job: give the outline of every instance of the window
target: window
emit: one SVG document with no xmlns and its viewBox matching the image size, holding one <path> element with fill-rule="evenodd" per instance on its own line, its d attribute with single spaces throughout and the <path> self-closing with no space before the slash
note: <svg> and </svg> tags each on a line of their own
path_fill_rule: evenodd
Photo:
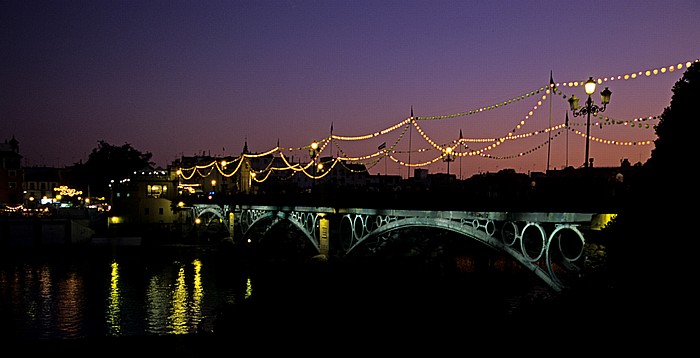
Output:
<svg viewBox="0 0 700 358">
<path fill-rule="evenodd" d="M 17 183 L 15 182 L 8 182 L 8 188 L 11 190 L 17 189 Z"/>
<path fill-rule="evenodd" d="M 145 208 L 144 210 L 144 214 L 147 215 L 149 215 L 150 211 L 149 208 Z"/>
<path fill-rule="evenodd" d="M 161 185 L 148 185 L 147 188 L 147 196 L 153 197 L 157 198 L 160 197 L 165 190 L 163 186 Z"/>
<path fill-rule="evenodd" d="M 164 210 L 161 206 L 161 208 L 159 208 L 159 215 L 164 215 Z"/>
<path fill-rule="evenodd" d="M 16 177 L 16 170 L 8 170 L 8 177 Z"/>
</svg>

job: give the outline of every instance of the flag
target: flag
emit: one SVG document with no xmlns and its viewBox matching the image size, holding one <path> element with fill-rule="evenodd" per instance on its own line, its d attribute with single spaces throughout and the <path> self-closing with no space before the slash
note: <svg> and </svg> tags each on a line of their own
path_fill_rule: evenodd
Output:
<svg viewBox="0 0 700 358">
<path fill-rule="evenodd" d="M 568 112 L 567 110 L 565 120 L 565 124 L 568 128 L 569 123 L 569 119 Z"/>
<path fill-rule="evenodd" d="M 378 146 L 378 150 L 382 150 L 382 149 L 386 148 L 386 142 L 384 142 Z"/>
<path fill-rule="evenodd" d="M 463 136 L 461 128 L 460 130 L 459 139 L 463 139 Z"/>
<path fill-rule="evenodd" d="M 333 133 L 333 123 L 331 123 L 330 132 L 331 136 Z"/>
</svg>

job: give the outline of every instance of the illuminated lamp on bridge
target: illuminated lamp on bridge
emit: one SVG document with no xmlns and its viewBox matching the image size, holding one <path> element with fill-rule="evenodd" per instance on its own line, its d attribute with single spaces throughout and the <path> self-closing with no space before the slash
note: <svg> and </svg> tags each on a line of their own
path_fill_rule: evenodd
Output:
<svg viewBox="0 0 700 358">
<path fill-rule="evenodd" d="M 590 165 L 589 153 L 590 131 L 590 120 L 591 114 L 595 116 L 600 112 L 605 111 L 607 105 L 610 101 L 611 92 L 607 87 L 600 93 L 602 106 L 598 106 L 593 104 L 591 96 L 595 91 L 596 87 L 596 83 L 591 76 L 585 83 L 584 86 L 585 91 L 588 96 L 585 107 L 581 107 L 578 102 L 580 100 L 574 95 L 571 96 L 568 101 L 574 117 L 580 116 L 585 114 L 587 116 L 586 131 L 586 135 L 585 158 L 584 167 L 588 168 Z"/>
<path fill-rule="evenodd" d="M 447 163 L 447 173 L 449 176 L 450 172 L 450 163 L 455 160 L 454 157 L 453 152 L 453 148 L 448 146 L 448 147 L 445 148 L 445 156 L 443 160 L 443 161 Z"/>
<path fill-rule="evenodd" d="M 215 194 L 217 181 L 214 179 L 212 179 L 211 182 L 211 190 L 208 194 L 208 198 L 209 200 L 213 199 L 213 195 Z"/>
<path fill-rule="evenodd" d="M 318 154 L 319 156 L 318 149 L 319 144 L 316 140 L 310 144 L 309 149 L 309 153 L 311 161 L 313 161 L 314 166 L 313 167 L 313 177 L 311 181 L 312 188 L 311 191 L 313 194 L 317 174 L 319 170 L 319 168 L 322 168 L 322 164 L 317 162 Z"/>
</svg>

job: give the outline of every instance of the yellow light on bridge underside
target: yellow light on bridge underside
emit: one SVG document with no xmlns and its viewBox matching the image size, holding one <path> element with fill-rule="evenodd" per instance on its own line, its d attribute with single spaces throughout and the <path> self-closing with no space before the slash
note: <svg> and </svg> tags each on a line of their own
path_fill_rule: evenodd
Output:
<svg viewBox="0 0 700 358">
<path fill-rule="evenodd" d="M 179 202 L 178 202 L 177 206 L 181 208 L 185 206 L 185 203 L 181 201 Z"/>
<path fill-rule="evenodd" d="M 200 218 L 196 218 L 195 220 L 195 224 L 199 225 L 200 223 L 201 225 L 201 220 Z"/>
<path fill-rule="evenodd" d="M 617 215 L 618 214 L 598 214 L 593 216 L 591 223 L 591 229 L 594 230 L 600 230 L 606 227 L 608 223 L 614 219 Z"/>
</svg>

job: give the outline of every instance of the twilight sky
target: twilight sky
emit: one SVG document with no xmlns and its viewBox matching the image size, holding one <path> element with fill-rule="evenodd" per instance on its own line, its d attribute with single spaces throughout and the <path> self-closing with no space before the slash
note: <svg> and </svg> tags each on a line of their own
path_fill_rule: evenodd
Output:
<svg viewBox="0 0 700 358">
<path fill-rule="evenodd" d="M 360 157 L 373 155 L 382 142 L 395 151 L 390 159 L 357 159 L 369 164 L 370 172 L 407 175 L 417 164 L 433 173 L 448 171 L 438 149 L 463 137 L 468 148 L 457 146 L 454 151 L 463 154 L 450 163 L 450 172 L 462 177 L 509 168 L 526 172 L 583 165 L 586 119 L 569 114 L 570 130 L 563 128 L 571 93 L 585 103 L 586 95 L 579 83 L 591 76 L 602 81 L 592 99 L 599 105 L 599 92 L 606 86 L 612 91 L 611 101 L 601 118 L 592 117 L 590 154 L 595 166 L 618 166 L 624 157 L 634 163 L 648 160 L 655 137 L 653 126 L 671 98 L 673 84 L 681 78 L 687 62 L 700 58 L 700 4 L 697 0 L 669 1 L 376 1 L 355 0 L 161 1 L 48 1 L 0 0 L 0 140 L 18 139 L 25 166 L 64 166 L 86 159 L 101 139 L 113 145 L 128 143 L 141 152 L 151 152 L 156 165 L 165 167 L 181 155 L 239 155 L 246 141 L 251 152 L 261 153 L 279 146 L 296 161 L 309 161 L 308 150 L 295 150 L 330 136 L 357 137 L 391 128 L 409 118 L 412 107 L 423 135 L 413 126 L 403 125 L 385 134 L 361 140 L 337 140 L 325 147 L 322 155 Z M 561 93 L 545 94 L 551 74 Z M 490 145 L 510 132 L 525 138 L 509 139 L 490 149 Z"/>
</svg>

